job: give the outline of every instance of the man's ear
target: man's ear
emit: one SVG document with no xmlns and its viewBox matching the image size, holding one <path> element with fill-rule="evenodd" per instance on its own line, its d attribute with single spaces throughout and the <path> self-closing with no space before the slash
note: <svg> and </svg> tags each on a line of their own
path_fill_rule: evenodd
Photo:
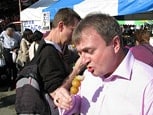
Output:
<svg viewBox="0 0 153 115">
<path fill-rule="evenodd" d="M 65 22 L 61 21 L 58 23 L 58 27 L 61 33 L 62 30 L 63 32 L 64 23 Z"/>
<path fill-rule="evenodd" d="M 120 40 L 119 36 L 115 36 L 112 41 L 113 46 L 115 54 L 116 53 L 119 51 L 119 50 L 121 46 L 120 41 Z"/>
</svg>

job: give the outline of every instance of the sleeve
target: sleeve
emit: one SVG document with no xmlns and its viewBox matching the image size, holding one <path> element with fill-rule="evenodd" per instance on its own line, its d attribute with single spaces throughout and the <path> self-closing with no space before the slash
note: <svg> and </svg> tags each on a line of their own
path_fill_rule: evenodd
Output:
<svg viewBox="0 0 153 115">
<path fill-rule="evenodd" d="M 28 51 L 29 47 L 24 39 L 23 41 L 22 39 L 20 47 L 22 55 L 22 60 L 23 62 L 27 62 L 29 59 L 29 52 Z"/>
<path fill-rule="evenodd" d="M 144 104 L 142 106 L 142 115 L 153 115 L 153 79 L 147 86 L 145 89 L 144 94 L 143 102 Z"/>
<path fill-rule="evenodd" d="M 42 78 L 44 85 L 44 89 L 50 93 L 51 92 L 52 92 L 62 84 L 64 80 L 68 75 L 68 74 L 65 69 L 66 68 L 63 61 L 60 57 L 57 50 L 51 46 L 47 46 L 41 51 L 41 55 L 40 60 L 38 66 L 40 74 L 40 75 Z"/>
</svg>

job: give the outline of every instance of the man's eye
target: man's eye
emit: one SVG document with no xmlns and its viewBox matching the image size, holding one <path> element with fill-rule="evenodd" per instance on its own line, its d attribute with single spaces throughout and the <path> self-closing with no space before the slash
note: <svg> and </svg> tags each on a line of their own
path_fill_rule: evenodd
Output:
<svg viewBox="0 0 153 115">
<path fill-rule="evenodd" d="M 88 50 L 88 53 L 91 54 L 93 53 L 93 50 Z"/>
<path fill-rule="evenodd" d="M 80 57 L 81 53 L 82 52 L 77 52 Z"/>
<path fill-rule="evenodd" d="M 87 53 L 92 54 L 93 52 L 93 50 L 89 49 L 84 51 Z"/>
</svg>

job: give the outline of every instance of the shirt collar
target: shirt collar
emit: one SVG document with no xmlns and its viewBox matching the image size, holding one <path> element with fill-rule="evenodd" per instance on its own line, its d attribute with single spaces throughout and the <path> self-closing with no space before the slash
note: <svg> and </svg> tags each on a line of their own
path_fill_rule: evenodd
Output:
<svg viewBox="0 0 153 115">
<path fill-rule="evenodd" d="M 45 39 L 45 42 L 49 44 L 52 44 L 58 51 L 62 53 L 61 47 L 56 43 Z"/>
<path fill-rule="evenodd" d="M 117 68 L 112 74 L 112 75 L 104 80 L 105 81 L 112 81 L 114 77 L 118 77 L 126 79 L 130 79 L 131 77 L 132 70 L 134 62 L 135 59 L 130 50 L 129 50 L 127 54 L 123 60 Z"/>
</svg>

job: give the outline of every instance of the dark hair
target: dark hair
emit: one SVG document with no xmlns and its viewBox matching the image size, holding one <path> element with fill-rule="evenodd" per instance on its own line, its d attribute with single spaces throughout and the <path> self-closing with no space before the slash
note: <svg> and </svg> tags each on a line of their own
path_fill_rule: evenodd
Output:
<svg viewBox="0 0 153 115">
<path fill-rule="evenodd" d="M 33 33 L 31 29 L 25 29 L 23 33 L 22 38 L 23 38 L 30 42 L 31 43 L 32 42 L 32 38 L 31 38 Z"/>
<path fill-rule="evenodd" d="M 56 14 L 53 20 L 52 24 L 52 28 L 58 27 L 57 26 L 57 24 L 61 21 L 65 22 L 64 23 L 64 25 L 69 26 L 69 25 L 73 25 L 75 21 L 75 19 L 81 20 L 81 18 L 73 9 L 69 8 L 61 8 L 63 9 L 59 9 L 59 10 Z"/>
<path fill-rule="evenodd" d="M 38 41 L 42 39 L 43 35 L 43 33 L 37 30 L 33 33 L 32 38 L 33 41 Z"/>
<path fill-rule="evenodd" d="M 3 29 L 6 30 L 8 28 L 13 28 L 16 32 L 17 30 L 15 24 L 9 24 Z"/>
<path fill-rule="evenodd" d="M 136 30 L 135 34 L 134 35 L 136 39 L 139 43 L 139 44 L 148 43 L 149 43 L 149 40 L 151 35 L 149 31 L 144 29 L 139 29 L 141 30 Z"/>
<path fill-rule="evenodd" d="M 115 18 L 108 15 L 106 14 L 98 13 L 96 14 L 91 14 L 86 17 L 82 20 L 80 22 L 77 27 L 73 32 L 72 39 L 73 42 L 76 43 L 78 42 L 79 43 L 80 38 L 81 40 L 81 33 L 84 29 L 89 28 L 94 28 L 101 37 L 105 40 L 106 44 L 109 44 L 116 35 L 120 37 L 122 43 L 122 41 L 121 36 L 122 32 L 120 27 L 118 23 Z"/>
</svg>

